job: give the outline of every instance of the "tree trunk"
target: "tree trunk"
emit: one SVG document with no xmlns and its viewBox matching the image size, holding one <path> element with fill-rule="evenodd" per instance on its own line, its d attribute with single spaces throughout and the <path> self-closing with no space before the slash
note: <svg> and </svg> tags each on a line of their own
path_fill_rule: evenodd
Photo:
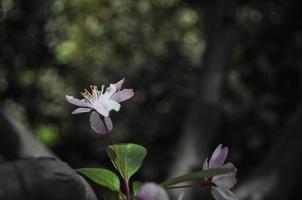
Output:
<svg viewBox="0 0 302 200">
<path fill-rule="evenodd" d="M 301 146 L 302 136 L 302 105 L 295 112 L 289 120 L 281 134 L 264 160 L 258 167 L 258 169 L 251 175 L 249 179 L 242 183 L 236 191 L 236 192 L 240 200 L 258 200 L 262 199 L 269 200 L 276 200 L 274 199 L 283 200 L 290 199 L 293 192 L 299 185 L 299 181 L 302 177 L 300 166 L 301 166 L 302 150 Z"/>
<path fill-rule="evenodd" d="M 235 6 L 234 1 L 217 0 L 211 4 L 207 11 L 207 19 L 208 35 L 207 48 L 206 48 L 202 63 L 202 70 L 193 86 L 195 89 L 195 94 L 189 110 L 183 133 L 176 148 L 178 150 L 175 154 L 177 157 L 172 167 L 170 177 L 187 173 L 193 168 L 191 167 L 201 166 L 202 161 L 205 157 L 205 153 L 209 150 L 209 145 L 216 135 L 218 129 L 220 124 L 220 100 L 223 84 L 233 57 L 234 49 L 236 41 L 235 14 Z M 182 190 L 179 190 L 175 196 L 183 192 Z M 189 199 L 188 194 L 183 198 Z"/>
</svg>

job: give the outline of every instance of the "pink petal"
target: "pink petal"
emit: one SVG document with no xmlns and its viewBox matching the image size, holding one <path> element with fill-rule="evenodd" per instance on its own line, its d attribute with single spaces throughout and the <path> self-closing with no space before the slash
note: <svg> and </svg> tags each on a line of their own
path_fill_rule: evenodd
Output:
<svg viewBox="0 0 302 200">
<path fill-rule="evenodd" d="M 232 188 L 236 184 L 237 180 L 236 181 L 235 173 L 228 173 L 230 174 L 220 175 L 215 176 L 212 178 L 212 182 L 217 186 L 221 188 L 225 188 L 228 189 Z"/>
<path fill-rule="evenodd" d="M 102 120 L 101 120 L 100 116 L 97 112 L 93 111 L 90 116 L 90 120 L 91 128 L 96 132 L 100 134 L 106 134 L 107 132 L 107 131 L 104 125 Z"/>
<path fill-rule="evenodd" d="M 156 184 L 152 183 L 147 183 L 142 186 L 137 195 L 139 200 L 169 200 L 168 196 L 165 190 L 160 186 Z"/>
<path fill-rule="evenodd" d="M 113 129 L 113 126 L 112 121 L 110 117 L 105 117 L 104 120 L 107 128 L 109 132 Z"/>
<path fill-rule="evenodd" d="M 216 187 L 212 187 L 212 188 L 211 192 L 215 200 L 238 200 L 238 199 L 230 190 Z"/>
<path fill-rule="evenodd" d="M 111 84 L 117 89 L 115 90 L 119 90 L 117 91 L 121 90 L 122 86 L 124 83 L 125 79 L 124 78 L 122 79 L 116 83 L 115 84 Z"/>
<path fill-rule="evenodd" d="M 225 161 L 228 154 L 228 148 L 226 147 L 222 148 L 222 147 L 221 143 L 216 149 L 213 154 L 210 160 L 209 164 L 209 168 L 213 168 L 222 167 Z"/>
<path fill-rule="evenodd" d="M 133 89 L 124 89 L 112 95 L 111 99 L 117 102 L 121 102 L 131 98 L 134 96 L 134 92 Z"/>
<path fill-rule="evenodd" d="M 227 174 L 220 175 L 214 176 L 211 181 L 219 187 L 230 189 L 231 188 L 236 184 L 237 180 L 236 178 L 237 170 L 232 163 L 228 163 L 224 165 L 223 168 L 227 168 L 232 169 L 232 172 L 231 172 Z"/>
<path fill-rule="evenodd" d="M 203 170 L 207 170 L 208 168 L 208 158 L 206 158 L 203 163 L 203 167 L 202 168 Z"/>
<path fill-rule="evenodd" d="M 70 96 L 66 95 L 66 100 L 70 103 L 80 107 L 90 107 L 91 105 L 91 104 L 83 100 L 81 100 L 77 99 L 72 96 Z"/>
<path fill-rule="evenodd" d="M 72 113 L 73 114 L 77 114 L 82 113 L 89 112 L 92 110 L 89 108 L 79 108 L 75 109 Z"/>
<path fill-rule="evenodd" d="M 219 144 L 214 151 L 211 157 L 211 160 L 215 160 L 218 156 L 220 153 L 222 148 L 222 144 Z"/>
</svg>

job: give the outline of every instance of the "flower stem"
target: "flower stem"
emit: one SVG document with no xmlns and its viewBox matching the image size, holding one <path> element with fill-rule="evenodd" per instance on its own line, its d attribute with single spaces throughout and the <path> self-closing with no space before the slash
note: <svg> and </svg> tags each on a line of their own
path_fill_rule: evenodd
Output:
<svg viewBox="0 0 302 200">
<path fill-rule="evenodd" d="M 109 142 L 113 147 L 113 149 L 117 157 L 118 162 L 121 164 L 121 161 L 118 150 L 116 146 L 117 145 L 115 145 L 110 133 L 109 134 L 109 130 L 106 124 L 104 119 L 101 118 L 102 121 L 106 130 L 106 135 L 109 141 Z M 129 181 L 125 172 L 124 173 L 123 170 L 121 175 L 122 175 L 125 188 L 126 196 L 126 200 L 130 200 L 131 198 L 130 190 L 129 185 Z"/>
<path fill-rule="evenodd" d="M 124 183 L 126 192 L 126 198 L 127 200 L 131 200 L 131 196 L 130 191 L 128 178 L 123 178 Z"/>
<path fill-rule="evenodd" d="M 106 133 L 107 138 L 108 138 L 109 142 L 112 145 L 114 144 L 113 140 L 110 133 L 108 132 Z M 106 126 L 105 126 L 106 127 Z M 106 129 L 107 129 L 107 128 Z"/>
<path fill-rule="evenodd" d="M 132 200 L 133 200 L 137 198 L 137 196 L 133 196 L 129 199 Z"/>
</svg>

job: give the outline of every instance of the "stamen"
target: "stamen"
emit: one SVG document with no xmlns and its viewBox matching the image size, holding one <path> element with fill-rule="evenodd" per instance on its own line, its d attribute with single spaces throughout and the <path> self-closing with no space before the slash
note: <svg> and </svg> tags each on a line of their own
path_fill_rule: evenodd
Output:
<svg viewBox="0 0 302 200">
<path fill-rule="evenodd" d="M 90 92 L 86 89 L 84 89 L 84 92 L 79 93 L 86 99 L 90 102 L 92 98 L 92 96 Z"/>
<path fill-rule="evenodd" d="M 91 85 L 90 87 L 92 92 L 92 96 L 95 98 L 99 97 L 98 96 L 98 87 L 94 85 Z"/>
<path fill-rule="evenodd" d="M 103 94 L 104 93 L 105 85 L 102 85 L 101 88 L 101 94 Z"/>
</svg>

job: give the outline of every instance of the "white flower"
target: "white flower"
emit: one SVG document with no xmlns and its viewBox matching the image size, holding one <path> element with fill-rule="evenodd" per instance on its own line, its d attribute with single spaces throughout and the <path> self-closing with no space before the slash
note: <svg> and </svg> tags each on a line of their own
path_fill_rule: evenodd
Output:
<svg viewBox="0 0 302 200">
<path fill-rule="evenodd" d="M 134 93 L 132 89 L 125 89 L 121 90 L 121 88 L 124 82 L 124 78 L 118 82 L 114 84 L 110 84 L 110 85 L 104 92 L 104 85 L 101 90 L 98 90 L 97 86 L 91 86 L 91 93 L 87 90 L 81 93 L 84 98 L 85 99 L 77 99 L 71 96 L 66 95 L 66 100 L 70 103 L 80 107 L 73 111 L 73 114 L 77 114 L 94 110 L 104 117 L 108 117 L 111 110 L 119 111 L 120 107 L 119 103 L 126 100 L 130 98 L 134 95 Z"/>
<path fill-rule="evenodd" d="M 112 130 L 112 122 L 109 116 L 111 110 L 119 111 L 120 107 L 121 107 L 120 102 L 122 102 L 133 97 L 134 93 L 132 89 L 121 89 L 124 82 L 124 78 L 116 83 L 111 85 L 104 91 L 105 87 L 103 85 L 101 90 L 98 90 L 97 86 L 91 86 L 91 93 L 87 90 L 81 93 L 84 98 L 82 99 L 78 99 L 71 96 L 66 95 L 66 100 L 70 103 L 75 105 L 79 107 L 72 112 L 72 114 L 77 114 L 92 111 L 90 118 L 91 128 L 96 132 L 101 134 L 105 134 Z"/>
<path fill-rule="evenodd" d="M 224 164 L 225 161 L 228 154 L 228 148 L 226 147 L 222 148 L 222 144 L 218 145 L 211 157 L 209 163 L 207 158 L 203 163 L 203 170 L 206 170 L 212 168 L 228 168 L 233 169 L 232 172 L 226 174 L 213 176 L 208 178 L 207 181 L 210 181 L 212 184 L 212 188 L 211 192 L 213 196 L 216 200 L 238 200 L 238 199 L 230 190 L 236 183 L 236 177 L 237 169 L 232 165 L 234 164 L 230 163 Z"/>
</svg>

